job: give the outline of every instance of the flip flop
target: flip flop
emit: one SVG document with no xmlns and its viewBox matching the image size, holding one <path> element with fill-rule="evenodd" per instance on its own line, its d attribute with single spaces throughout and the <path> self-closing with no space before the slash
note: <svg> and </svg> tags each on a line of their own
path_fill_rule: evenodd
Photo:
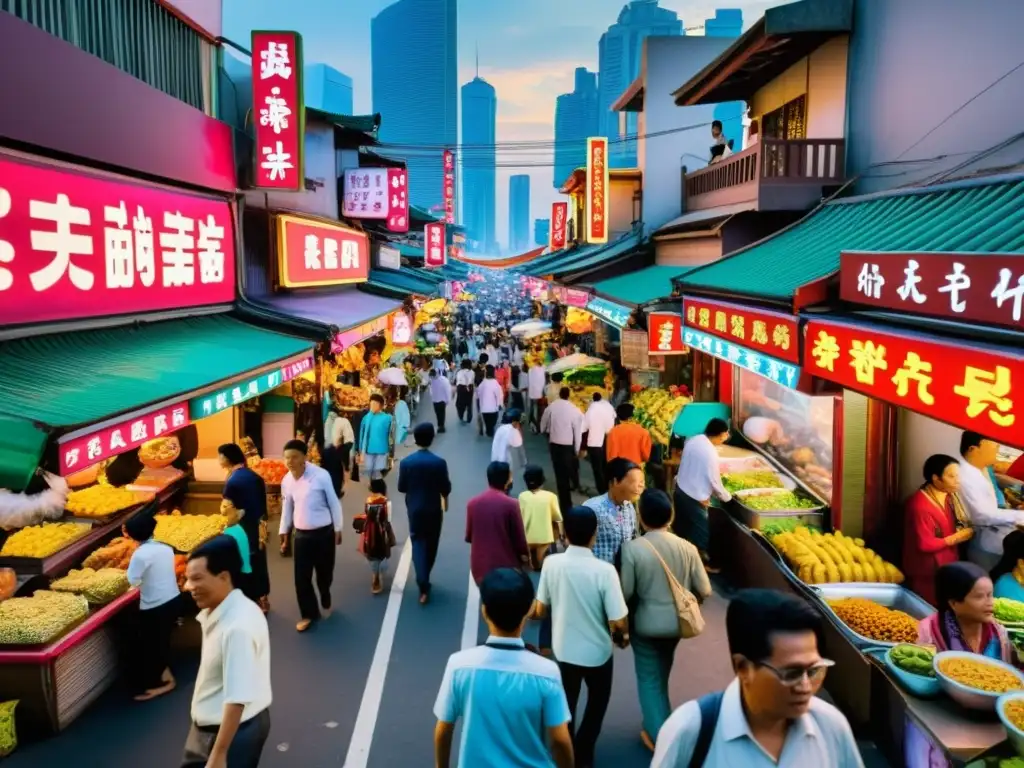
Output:
<svg viewBox="0 0 1024 768">
<path fill-rule="evenodd" d="M 301 633 L 306 631 L 312 626 L 312 621 L 308 619 L 304 619 L 297 622 L 296 626 L 296 630 Z"/>
</svg>

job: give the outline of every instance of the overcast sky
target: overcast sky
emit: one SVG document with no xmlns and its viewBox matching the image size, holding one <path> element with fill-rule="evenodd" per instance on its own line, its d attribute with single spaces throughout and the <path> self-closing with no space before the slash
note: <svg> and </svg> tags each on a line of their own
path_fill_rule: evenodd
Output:
<svg viewBox="0 0 1024 768">
<path fill-rule="evenodd" d="M 552 141 L 555 97 L 572 89 L 573 70 L 580 65 L 596 71 L 599 37 L 616 19 L 626 0 L 459 0 L 459 86 L 473 77 L 476 45 L 480 47 L 480 75 L 497 88 L 497 142 L 531 140 Z M 251 29 L 295 29 L 303 35 L 306 63 L 323 62 L 351 76 L 354 82 L 354 108 L 357 113 L 370 113 L 373 104 L 370 83 L 370 19 L 393 0 L 224 0 L 224 35 L 248 48 Z M 499 166 L 519 164 L 525 167 L 498 167 L 496 221 L 498 242 L 507 243 L 508 213 L 508 176 L 519 172 L 531 174 L 531 218 L 548 218 L 551 204 L 558 196 L 552 185 L 551 150 L 532 153 L 517 152 L 498 157 Z M 735 0 L 718 4 L 701 0 L 661 0 L 660 5 L 677 12 L 685 27 L 699 26 L 721 6 L 743 10 L 745 27 L 753 23 L 768 8 L 786 0 Z"/>
</svg>

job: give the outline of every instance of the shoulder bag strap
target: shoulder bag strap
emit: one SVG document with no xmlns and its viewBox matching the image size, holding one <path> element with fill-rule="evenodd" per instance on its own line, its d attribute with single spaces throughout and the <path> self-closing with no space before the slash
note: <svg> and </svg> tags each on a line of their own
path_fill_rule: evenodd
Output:
<svg viewBox="0 0 1024 768">
<path fill-rule="evenodd" d="M 699 734 L 689 764 L 689 768 L 702 768 L 708 756 L 710 750 L 720 713 L 722 700 L 724 695 L 723 690 L 702 696 L 698 701 L 701 718 Z"/>
<path fill-rule="evenodd" d="M 640 538 L 650 549 L 654 554 L 660 563 L 670 583 L 679 589 L 684 589 L 675 576 L 666 561 L 654 546 L 652 542 L 644 537 Z"/>
</svg>

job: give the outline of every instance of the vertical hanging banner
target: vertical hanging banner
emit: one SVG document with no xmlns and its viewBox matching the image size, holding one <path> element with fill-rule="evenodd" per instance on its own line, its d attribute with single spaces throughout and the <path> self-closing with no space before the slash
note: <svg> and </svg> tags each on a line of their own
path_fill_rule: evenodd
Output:
<svg viewBox="0 0 1024 768">
<path fill-rule="evenodd" d="M 444 216 L 445 223 L 450 224 L 455 224 L 455 156 L 453 151 L 445 149 L 443 155 L 443 172 Z"/>
<path fill-rule="evenodd" d="M 424 232 L 424 258 L 425 266 L 429 268 L 439 268 L 445 266 L 447 260 L 446 237 L 446 224 L 439 222 L 425 224 Z"/>
<path fill-rule="evenodd" d="M 305 120 L 302 81 L 302 39 L 296 31 L 253 31 L 251 36 L 253 109 L 255 148 L 253 186 L 257 188 L 291 191 L 303 191 L 305 184 L 303 154 Z"/>
<path fill-rule="evenodd" d="M 553 250 L 561 249 L 565 247 L 566 243 L 566 228 L 568 209 L 568 202 L 554 202 L 552 208 L 550 230 L 549 247 Z"/>
<path fill-rule="evenodd" d="M 607 243 L 609 235 L 608 204 L 609 169 L 607 163 L 608 140 L 604 137 L 589 137 L 587 142 L 586 189 L 586 207 L 585 228 L 587 242 L 593 244 Z"/>
<path fill-rule="evenodd" d="M 387 182 L 390 196 L 387 219 L 387 230 L 394 232 L 407 232 L 409 228 L 408 173 L 406 168 L 388 168 L 387 173 Z"/>
</svg>

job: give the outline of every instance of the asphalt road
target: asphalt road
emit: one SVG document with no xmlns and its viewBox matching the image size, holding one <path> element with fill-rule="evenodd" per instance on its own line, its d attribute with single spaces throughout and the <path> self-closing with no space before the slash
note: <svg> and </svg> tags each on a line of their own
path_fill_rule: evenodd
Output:
<svg viewBox="0 0 1024 768">
<path fill-rule="evenodd" d="M 478 598 L 470 587 L 468 547 L 463 541 L 465 501 L 484 489 L 491 444 L 472 427 L 459 425 L 449 413 L 449 431 L 435 442 L 435 450 L 448 461 L 454 487 L 433 579 L 432 602 L 422 607 L 405 551 L 407 531 L 403 498 L 392 494 L 398 547 L 393 551 L 384 594 L 371 595 L 369 566 L 356 550 L 356 537 L 348 526 L 339 554 L 333 591 L 335 614 L 301 636 L 293 628 L 298 616 L 292 583 L 292 561 L 271 553 L 272 605 L 270 621 L 273 679 L 272 727 L 261 765 L 270 768 L 395 768 L 430 768 L 432 764 L 433 704 L 448 656 L 462 647 L 483 641 L 486 630 L 479 617 Z M 189 723 L 189 704 L 197 661 L 194 650 L 181 653 L 174 669 L 180 686 L 171 694 L 152 702 L 135 703 L 120 686 L 108 692 L 62 734 L 43 742 L 23 745 L 4 762 L 10 768 L 72 764 L 79 768 L 176 768 Z M 716 595 L 705 607 L 707 629 L 701 637 L 681 644 L 671 684 L 674 704 L 723 687 L 732 678 L 724 635 L 725 600 Z M 616 651 L 613 696 L 597 751 L 597 766 L 616 767 L 647 766 L 650 756 L 639 742 L 640 719 L 631 651 Z M 343 503 L 347 515 L 363 505 L 365 485 L 349 484 Z M 531 436 L 526 443 L 529 460 L 551 467 L 543 440 Z M 432 409 L 424 403 L 418 416 L 433 418 Z M 588 467 L 583 463 L 583 482 L 588 486 Z"/>
</svg>

